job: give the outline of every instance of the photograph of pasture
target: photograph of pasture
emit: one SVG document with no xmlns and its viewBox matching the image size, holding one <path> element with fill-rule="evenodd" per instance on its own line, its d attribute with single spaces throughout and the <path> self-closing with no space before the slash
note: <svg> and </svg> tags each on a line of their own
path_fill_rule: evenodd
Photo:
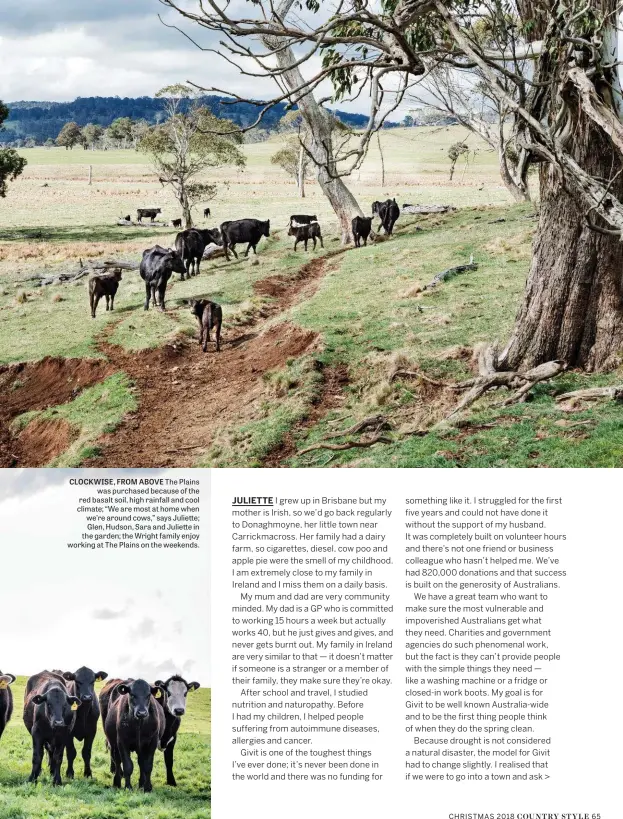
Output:
<svg viewBox="0 0 623 819">
<path fill-rule="evenodd" d="M 556 4 L 334 2 L 209 4 L 146 0 L 125 8 L 98 2 L 77 21 L 74 5 L 62 2 L 31 31 L 19 14 L 0 10 L 0 35 L 12 36 L 0 91 L 0 153 L 0 465 L 7 467 L 615 467 L 623 464 L 622 375 L 623 165 L 615 2 L 561 14 Z M 65 31 L 82 62 L 80 76 L 69 74 L 60 94 L 34 65 L 36 47 L 53 31 Z M 58 37 L 42 59 L 53 74 L 72 65 Z M 96 69 L 108 57 L 109 75 Z"/>
<path fill-rule="evenodd" d="M 0 631 L 0 818 L 5 819 L 175 819 L 210 819 L 211 712 L 208 550 L 70 549 L 67 543 L 80 542 L 83 524 L 74 508 L 80 491 L 68 487 L 68 470 L 4 471 L 0 479 L 0 516 L 5 547 L 4 566 L 11 566 L 11 583 L 4 586 L 4 599 L 20 617 L 3 620 Z"/>
</svg>

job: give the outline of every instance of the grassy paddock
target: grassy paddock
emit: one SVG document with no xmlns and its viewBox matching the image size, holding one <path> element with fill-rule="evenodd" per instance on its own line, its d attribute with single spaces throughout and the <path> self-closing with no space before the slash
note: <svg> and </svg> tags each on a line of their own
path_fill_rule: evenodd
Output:
<svg viewBox="0 0 623 819">
<path fill-rule="evenodd" d="M 399 203 L 453 203 L 459 210 L 447 216 L 401 216 L 393 239 L 335 257 L 317 291 L 286 312 L 274 316 L 258 328 L 285 320 L 320 334 L 317 353 L 288 361 L 285 367 L 265 375 L 257 398 L 223 421 L 197 466 L 258 466 L 291 432 L 297 450 L 370 414 L 386 414 L 399 438 L 394 444 L 336 453 L 287 454 L 289 466 L 620 466 L 623 462 L 623 433 L 617 404 L 605 402 L 567 412 L 553 401 L 555 391 L 618 381 L 621 373 L 595 377 L 571 372 L 537 388 L 530 403 L 500 410 L 494 393 L 470 411 L 468 424 L 419 438 L 408 433 L 448 412 L 456 396 L 448 391 L 431 390 L 413 381 L 389 379 L 398 362 L 443 381 L 471 375 L 470 357 L 480 344 L 507 337 L 519 304 L 529 266 L 535 222 L 531 205 L 514 205 L 500 181 L 495 155 L 482 145 L 466 169 L 460 162 L 452 184 L 448 180 L 447 147 L 466 135 L 458 128 L 392 130 L 382 134 L 386 171 L 385 185 L 380 183 L 380 158 L 375 144 L 361 169 L 347 180 L 366 212 L 373 200 L 396 196 Z M 100 308 L 95 322 L 89 316 L 85 283 L 37 289 L 28 286 L 28 275 L 73 267 L 81 259 L 113 256 L 138 259 L 143 248 L 157 242 L 170 246 L 176 233 L 169 228 L 124 228 L 114 225 L 116 217 L 148 204 L 160 206 L 166 219 L 179 215 L 169 193 L 155 182 L 145 158 L 131 151 L 98 153 L 93 185 L 88 187 L 81 159 L 90 160 L 92 152 L 32 149 L 24 152 L 31 164 L 0 206 L 0 362 L 35 361 L 45 356 L 100 357 L 99 338 L 115 320 L 110 340 L 131 351 L 160 346 L 180 335 L 195 335 L 196 329 L 185 302 L 194 296 L 212 297 L 224 306 L 225 328 L 245 325 L 271 298 L 254 294 L 254 281 L 274 276 L 294 277 L 313 252 L 294 254 L 285 226 L 291 212 L 316 213 L 322 223 L 327 253 L 339 246 L 336 219 L 316 184 L 310 183 L 306 200 L 299 200 L 294 183 L 269 161 L 280 140 L 245 146 L 249 164 L 243 173 L 217 172 L 212 178 L 230 178 L 212 205 L 211 226 L 225 219 L 252 216 L 271 219 L 272 237 L 261 242 L 256 265 L 245 260 L 204 262 L 202 275 L 188 282 L 173 281 L 167 291 L 168 313 L 143 312 L 144 287 L 136 273 L 124 273 L 113 315 Z M 68 404 L 48 410 L 72 425 L 72 447 L 53 464 L 76 465 L 96 448 L 100 431 L 112 428 L 140 397 L 123 377 L 102 397 L 96 386 Z M 328 367 L 347 368 L 349 382 L 336 406 L 323 413 L 314 408 L 323 391 L 314 357 Z M 467 261 L 472 253 L 479 267 L 422 295 L 416 291 L 442 269 Z M 300 428 L 312 411 L 314 420 Z"/>
<path fill-rule="evenodd" d="M 32 742 L 22 720 L 23 695 L 27 677 L 19 677 L 12 687 L 15 701 L 14 715 L 0 742 L 0 819 L 128 819 L 208 819 L 210 815 L 210 689 L 201 689 L 189 696 L 189 710 L 182 722 L 175 750 L 175 772 L 178 788 L 167 786 L 162 752 L 157 752 L 152 780 L 155 789 L 149 795 L 138 791 L 115 790 L 111 787 L 112 777 L 109 771 L 109 755 L 105 748 L 103 730 L 99 724 L 92 757 L 93 780 L 82 779 L 81 743 L 77 744 L 78 753 L 75 764 L 76 780 L 59 787 L 52 787 L 45 764 L 38 785 L 27 783 L 31 768 Z M 135 788 L 138 775 L 136 766 L 133 777 Z"/>
</svg>

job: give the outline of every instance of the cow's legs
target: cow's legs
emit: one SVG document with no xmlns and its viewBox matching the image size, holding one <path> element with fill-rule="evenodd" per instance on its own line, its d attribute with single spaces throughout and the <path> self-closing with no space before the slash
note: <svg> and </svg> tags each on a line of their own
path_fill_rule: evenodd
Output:
<svg viewBox="0 0 623 819">
<path fill-rule="evenodd" d="M 155 745 L 153 745 L 146 748 L 140 748 L 137 754 L 140 771 L 140 777 L 139 786 L 147 793 L 152 791 L 151 775 L 153 767 L 154 755 L 156 750 Z"/>
<path fill-rule="evenodd" d="M 98 302 L 99 304 L 100 295 L 95 293 L 92 299 L 92 318 L 96 318 L 96 313 Z"/>
<path fill-rule="evenodd" d="M 44 745 L 43 740 L 35 729 L 32 736 L 33 745 L 32 764 L 32 769 L 28 782 L 36 782 L 41 772 L 42 762 L 43 761 Z"/>
<path fill-rule="evenodd" d="M 237 260 L 239 258 L 237 253 L 235 249 L 235 244 L 231 244 L 229 247 L 234 255 Z"/>
<path fill-rule="evenodd" d="M 321 233 L 318 238 L 319 238 L 320 243 L 321 247 L 322 248 L 324 249 L 323 239 L 321 235 Z"/>
<path fill-rule="evenodd" d="M 164 750 L 164 758 L 166 770 L 166 784 L 174 787 L 177 785 L 173 772 L 174 752 L 174 748 L 176 741 L 176 737 L 174 737 Z"/>
<path fill-rule="evenodd" d="M 151 286 L 149 282 L 145 283 L 146 296 L 144 306 L 144 310 L 148 310 L 149 308 L 150 301 L 151 297 Z"/>
<path fill-rule="evenodd" d="M 166 286 L 166 282 L 158 285 L 159 308 L 163 311 L 165 310 L 165 300 Z"/>
<path fill-rule="evenodd" d="M 75 746 L 73 737 L 69 737 L 66 747 L 67 753 L 67 764 L 66 775 L 68 779 L 74 779 L 74 769 L 73 764 L 77 754 Z"/>
<path fill-rule="evenodd" d="M 123 745 L 118 750 L 121 757 L 121 763 L 126 789 L 132 790 L 131 779 L 134 767 L 130 753 Z"/>
<path fill-rule="evenodd" d="M 215 327 L 216 345 L 216 352 L 220 352 L 220 347 L 221 325 L 221 321 L 222 320 L 218 319 Z"/>
<path fill-rule="evenodd" d="M 106 311 L 108 311 L 111 309 L 110 306 L 110 296 L 109 294 L 105 294 L 106 304 Z"/>
<path fill-rule="evenodd" d="M 84 778 L 92 778 L 91 761 L 91 757 L 92 747 L 94 739 L 94 736 L 85 736 L 82 752 L 82 756 L 84 764 Z"/>
<path fill-rule="evenodd" d="M 297 238 L 296 237 L 294 247 L 294 251 L 296 251 L 297 250 L 297 246 L 300 240 Z"/>
<path fill-rule="evenodd" d="M 199 276 L 200 274 L 200 268 L 201 256 L 200 256 L 196 258 L 196 270 L 195 275 Z"/>
<path fill-rule="evenodd" d="M 157 286 L 154 282 L 150 286 L 150 297 L 152 302 L 155 308 L 157 305 L 157 300 L 156 296 L 157 290 Z"/>
<path fill-rule="evenodd" d="M 111 770 L 114 774 L 113 783 L 113 787 L 117 788 L 121 788 L 122 764 L 121 756 L 117 746 L 111 747 Z"/>
<path fill-rule="evenodd" d="M 53 747 L 51 751 L 51 763 L 52 785 L 57 786 L 62 784 L 61 775 L 61 769 L 64 747 L 63 743 L 59 743 Z"/>
</svg>

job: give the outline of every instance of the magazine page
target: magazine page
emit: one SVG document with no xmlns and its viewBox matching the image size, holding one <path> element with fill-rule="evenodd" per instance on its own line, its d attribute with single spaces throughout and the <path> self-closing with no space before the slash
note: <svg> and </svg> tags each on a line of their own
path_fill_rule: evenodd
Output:
<svg viewBox="0 0 623 819">
<path fill-rule="evenodd" d="M 209 819 L 230 817 L 393 812 L 411 819 L 621 819 L 621 801 L 614 786 L 621 763 L 618 472 L 623 465 L 623 125 L 620 4 L 613 2 L 513 3 L 424 0 L 91 0 L 0 2 L 0 559 L 4 616 L 0 620 L 0 819 Z"/>
</svg>

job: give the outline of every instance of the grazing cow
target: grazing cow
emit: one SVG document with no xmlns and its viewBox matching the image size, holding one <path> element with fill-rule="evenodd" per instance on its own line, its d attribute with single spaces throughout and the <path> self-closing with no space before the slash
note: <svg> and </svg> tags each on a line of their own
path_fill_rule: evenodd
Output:
<svg viewBox="0 0 623 819">
<path fill-rule="evenodd" d="M 222 321 L 222 309 L 220 305 L 214 302 L 204 299 L 200 300 L 193 300 L 191 304 L 191 312 L 198 320 L 200 331 L 200 335 L 199 339 L 203 352 L 207 352 L 207 345 L 210 341 L 210 330 L 215 329 L 216 352 L 220 352 L 220 340 Z"/>
<path fill-rule="evenodd" d="M 298 226 L 318 221 L 317 216 L 315 215 L 290 215 L 290 226 Z"/>
<path fill-rule="evenodd" d="M 67 743 L 67 761 L 68 765 L 66 775 L 68 779 L 74 779 L 73 763 L 77 754 L 74 744 L 74 740 L 83 741 L 82 757 L 84 762 L 84 777 L 92 777 L 91 762 L 91 752 L 97 729 L 97 724 L 100 714 L 99 704 L 94 689 L 95 682 L 104 680 L 107 676 L 107 672 L 101 671 L 96 673 L 87 667 L 81 667 L 75 672 L 58 672 L 67 682 L 67 689 L 70 694 L 75 696 L 79 699 L 80 703 L 76 713 L 76 719 Z"/>
<path fill-rule="evenodd" d="M 175 247 L 178 255 L 184 260 L 186 276 L 187 279 L 200 273 L 200 264 L 206 244 L 203 231 L 193 228 L 178 233 L 175 240 Z M 185 279 L 182 273 L 180 279 Z"/>
<path fill-rule="evenodd" d="M 44 751 L 47 749 L 53 785 L 62 785 L 61 768 L 63 753 L 75 724 L 77 710 L 81 700 L 68 692 L 65 681 L 62 676 L 52 672 L 45 671 L 30 677 L 27 683 L 25 696 L 23 717 L 24 723 L 32 738 L 33 749 L 32 762 L 32 770 L 29 778 L 29 782 L 36 782 L 40 774 Z"/>
<path fill-rule="evenodd" d="M 313 240 L 313 248 L 316 249 L 317 239 L 319 239 L 322 248 L 324 248 L 319 222 L 315 221 L 308 224 L 300 224 L 292 223 L 288 231 L 288 235 L 295 237 L 294 250 L 296 251 L 298 243 L 302 241 L 304 242 L 305 251 L 307 251 L 309 240 Z"/>
<path fill-rule="evenodd" d="M 172 222 L 172 227 L 177 228 L 181 228 L 182 224 L 182 220 L 183 219 L 179 218 L 177 219 L 173 219 Z"/>
<path fill-rule="evenodd" d="M 156 208 L 152 209 L 137 209 L 137 218 L 138 222 L 142 222 L 142 217 L 150 217 L 152 223 L 153 223 L 157 215 L 162 212 L 160 208 Z"/>
<path fill-rule="evenodd" d="M 146 297 L 144 309 L 148 311 L 150 301 L 164 311 L 166 286 L 173 272 L 178 272 L 183 277 L 185 270 L 183 259 L 171 248 L 166 249 L 156 244 L 155 246 L 144 251 L 140 266 L 140 276 L 145 281 Z"/>
<path fill-rule="evenodd" d="M 0 671 L 0 739 L 12 715 L 13 709 L 13 697 L 10 685 L 15 681 L 16 677 L 11 674 L 3 674 Z"/>
<path fill-rule="evenodd" d="M 211 212 L 209 207 L 208 207 L 204 209 L 203 215 L 206 219 L 210 217 L 211 216 Z"/>
<path fill-rule="evenodd" d="M 363 239 L 364 246 L 367 246 L 367 240 L 371 232 L 372 226 L 372 217 L 365 217 L 355 216 L 352 221 L 352 229 L 355 247 L 360 247 L 360 241 Z"/>
<path fill-rule="evenodd" d="M 270 220 L 262 221 L 255 219 L 243 219 L 234 221 L 225 222 L 221 224 L 221 231 L 226 258 L 229 260 L 229 248 L 237 259 L 238 255 L 235 250 L 235 245 L 239 243 L 249 243 L 244 255 L 247 256 L 251 247 L 256 255 L 256 247 L 262 236 L 270 236 Z"/>
<path fill-rule="evenodd" d="M 386 235 L 392 235 L 394 225 L 400 214 L 400 209 L 395 199 L 391 200 L 387 199 L 384 203 L 374 202 L 372 208 L 373 215 L 378 215 Z"/>
<path fill-rule="evenodd" d="M 167 775 L 167 784 L 175 787 L 177 783 L 173 774 L 174 749 L 181 720 L 186 710 L 186 698 L 189 691 L 193 691 L 199 688 L 200 684 L 195 681 L 189 683 L 177 674 L 164 681 L 157 680 L 154 684 L 162 689 L 163 696 L 159 701 L 164 711 L 165 721 L 165 730 L 161 740 L 160 746 L 164 752 L 164 758 Z"/>
<path fill-rule="evenodd" d="M 105 721 L 105 732 L 115 768 L 113 782 L 114 787 L 121 787 L 121 777 L 124 776 L 126 789 L 131 789 L 131 778 L 134 767 L 131 756 L 132 751 L 136 753 L 140 772 L 138 787 L 149 793 L 152 789 L 151 775 L 155 753 L 161 742 L 165 729 L 165 719 L 163 710 L 154 697 L 163 695 L 159 687 L 150 685 L 143 679 L 117 683 L 110 696 Z"/>
<path fill-rule="evenodd" d="M 88 284 L 89 298 L 92 318 L 95 319 L 97 306 L 103 295 L 106 300 L 106 310 L 112 311 L 114 307 L 114 299 L 120 282 L 122 278 L 122 271 L 118 269 L 111 273 L 96 275 L 90 278 Z"/>
</svg>

